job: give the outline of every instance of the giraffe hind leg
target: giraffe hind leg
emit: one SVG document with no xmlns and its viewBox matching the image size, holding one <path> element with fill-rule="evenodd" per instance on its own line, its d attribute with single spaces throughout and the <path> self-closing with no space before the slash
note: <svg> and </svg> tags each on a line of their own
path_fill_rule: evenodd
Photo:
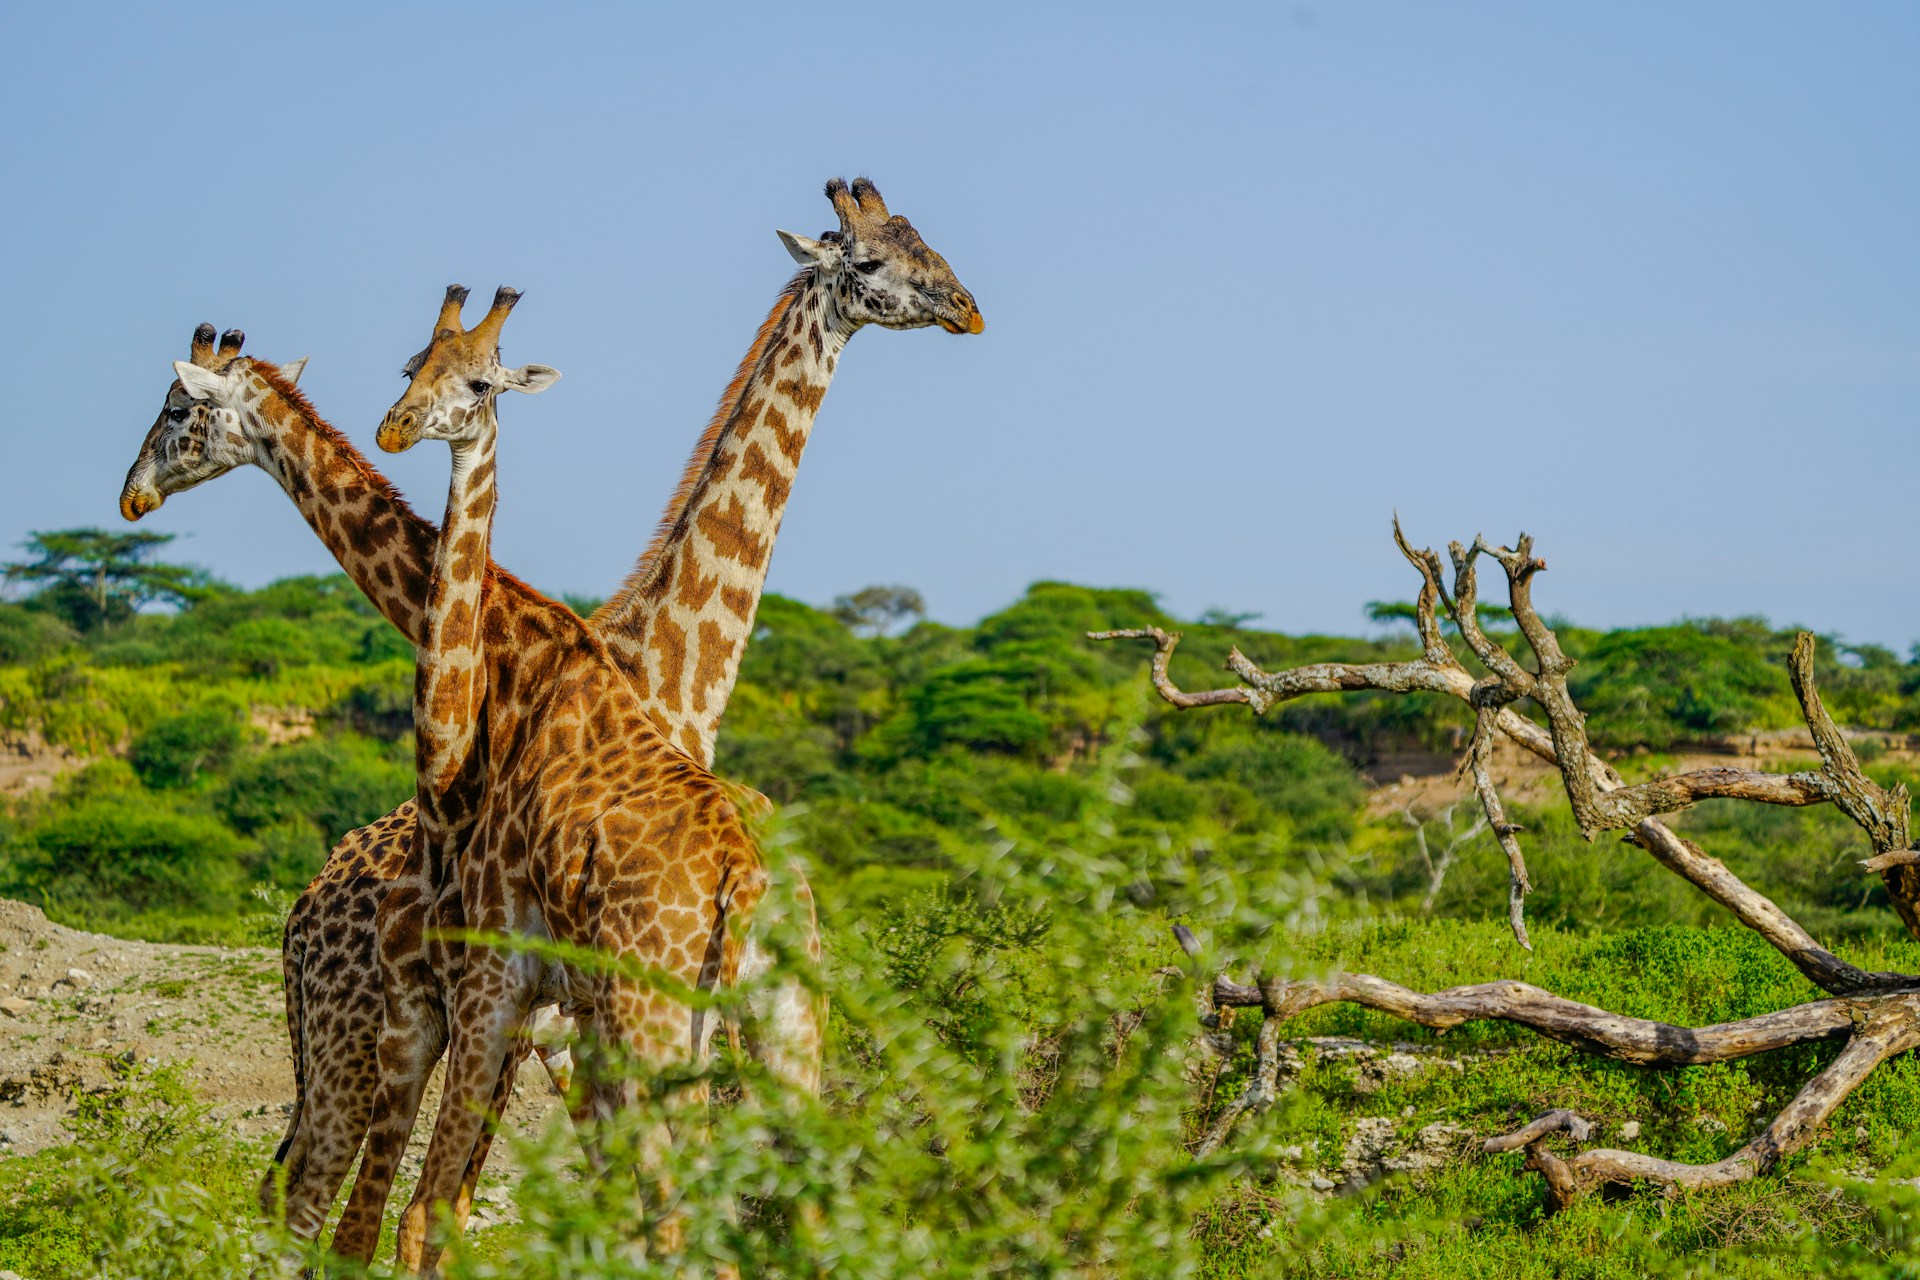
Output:
<svg viewBox="0 0 1920 1280">
<path fill-rule="evenodd" d="M 340 1257 L 364 1264 L 370 1262 L 378 1245 L 385 1210 L 398 1167 L 413 1130 L 428 1077 L 446 1045 L 447 1032 L 443 1013 L 423 1000 L 406 1017 L 382 1031 L 378 1049 L 379 1076 L 360 1170 L 332 1241 L 332 1250 Z"/>
</svg>

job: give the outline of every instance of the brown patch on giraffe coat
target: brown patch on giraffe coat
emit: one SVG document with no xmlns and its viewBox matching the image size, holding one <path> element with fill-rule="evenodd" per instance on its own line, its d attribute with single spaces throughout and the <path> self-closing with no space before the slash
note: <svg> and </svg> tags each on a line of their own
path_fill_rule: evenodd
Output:
<svg viewBox="0 0 1920 1280">
<path fill-rule="evenodd" d="M 776 444 L 790 463 L 797 466 L 806 444 L 807 432 L 803 427 L 789 431 L 785 414 L 770 403 L 763 414 L 763 422 L 774 434 Z"/>
<path fill-rule="evenodd" d="M 756 570 L 764 564 L 769 551 L 768 541 L 751 533 L 745 526 L 747 512 L 737 496 L 729 495 L 724 506 L 702 508 L 696 519 L 699 530 L 711 543 L 716 554 Z"/>
<path fill-rule="evenodd" d="M 707 702 L 707 690 L 724 678 L 733 656 L 734 640 L 716 621 L 703 618 L 698 625 L 698 654 L 692 684 L 693 710 L 697 713 L 704 712 Z"/>
<path fill-rule="evenodd" d="M 678 585 L 675 597 L 679 602 L 694 612 L 703 611 L 719 583 L 718 575 L 703 575 L 691 557 L 682 558 L 679 572 L 676 576 Z"/>
<path fill-rule="evenodd" d="M 757 443 L 750 443 L 741 458 L 736 473 L 741 479 L 758 482 L 765 490 L 767 507 L 776 511 L 783 509 L 790 497 L 791 481 L 778 470 Z"/>
<path fill-rule="evenodd" d="M 826 389 L 824 385 L 810 383 L 797 378 L 783 381 L 776 385 L 777 390 L 787 395 L 803 413 L 816 413 L 823 401 Z"/>
<path fill-rule="evenodd" d="M 723 604 L 744 623 L 752 620 L 757 603 L 757 593 L 745 587 L 726 586 L 721 588 L 720 597 Z"/>
<path fill-rule="evenodd" d="M 441 626 L 442 634 L 458 637 L 472 634 L 474 626 L 474 614 L 472 604 L 465 598 L 457 596 L 444 605 Z M 458 645 L 454 647 L 464 648 L 469 646 Z"/>
<path fill-rule="evenodd" d="M 654 631 L 654 644 L 659 653 L 662 670 L 670 673 L 684 670 L 686 656 L 686 639 L 684 631 L 670 618 L 663 615 L 657 619 Z M 678 680 L 668 679 L 662 681 L 658 700 L 668 713 L 676 715 L 683 709 Z"/>
</svg>

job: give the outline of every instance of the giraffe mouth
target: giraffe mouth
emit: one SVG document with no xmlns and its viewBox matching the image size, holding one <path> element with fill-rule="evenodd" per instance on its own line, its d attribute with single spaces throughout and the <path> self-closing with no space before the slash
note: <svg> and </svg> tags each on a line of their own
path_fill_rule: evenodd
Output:
<svg viewBox="0 0 1920 1280">
<path fill-rule="evenodd" d="M 976 308 L 963 317 L 959 318 L 942 317 L 939 321 L 942 328 L 953 334 L 980 334 L 984 328 L 984 318 Z"/>
</svg>

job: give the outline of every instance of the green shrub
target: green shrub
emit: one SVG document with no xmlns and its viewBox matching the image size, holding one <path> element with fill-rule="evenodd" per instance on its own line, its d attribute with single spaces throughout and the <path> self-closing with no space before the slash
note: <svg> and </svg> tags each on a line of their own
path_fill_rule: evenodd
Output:
<svg viewBox="0 0 1920 1280">
<path fill-rule="evenodd" d="M 45 903 L 68 918 L 103 919 L 138 910 L 232 911 L 244 890 L 246 844 L 210 815 L 170 810 L 152 795 L 122 790 L 95 796 L 53 811 L 47 819 L 13 838 L 8 864 L 0 870 L 0 894 Z"/>
<path fill-rule="evenodd" d="M 252 1220 L 257 1212 L 254 1191 L 265 1152 L 256 1145 L 237 1144 L 191 1093 L 177 1065 L 150 1070 L 114 1061 L 115 1080 L 105 1091 L 80 1095 L 66 1124 L 71 1142 L 31 1157 L 0 1161 L 0 1267 L 41 1280 L 89 1280 L 102 1276 L 140 1280 L 177 1280 L 249 1274 L 259 1263 Z"/>
<path fill-rule="evenodd" d="M 58 616 L 49 610 L 11 603 L 0 603 L 0 663 L 11 664 L 31 663 L 52 655 L 78 640 L 77 633 Z"/>
<path fill-rule="evenodd" d="M 141 778 L 149 787 L 172 788 L 190 786 L 206 771 L 219 769 L 231 761 L 247 737 L 237 709 L 228 705 L 210 704 L 159 720 L 134 738 L 128 759 Z"/>
<path fill-rule="evenodd" d="M 1687 740 L 1733 733 L 1746 729 L 1788 727 L 1798 719 L 1784 664 L 1758 645 L 1772 638 L 1767 632 L 1697 624 L 1614 632 L 1600 639 L 1575 669 L 1570 686 L 1576 701 L 1589 716 L 1595 742 L 1612 746 L 1644 745 L 1659 750 Z"/>
<path fill-rule="evenodd" d="M 236 830 L 248 834 L 301 819 L 311 824 L 329 846 L 348 831 L 371 822 L 406 799 L 415 787 L 412 766 L 366 740 L 349 735 L 312 737 L 250 757 L 234 768 L 215 798 L 216 808 Z"/>
</svg>

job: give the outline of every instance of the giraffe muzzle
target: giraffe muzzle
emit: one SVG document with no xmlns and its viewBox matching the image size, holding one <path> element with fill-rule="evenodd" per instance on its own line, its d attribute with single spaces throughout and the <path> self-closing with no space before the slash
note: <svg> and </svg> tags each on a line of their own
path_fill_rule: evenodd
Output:
<svg viewBox="0 0 1920 1280">
<path fill-rule="evenodd" d="M 418 414 L 410 410 L 390 412 L 383 420 L 376 434 L 376 442 L 382 450 L 391 453 L 406 452 L 419 441 L 421 428 Z"/>
<path fill-rule="evenodd" d="M 940 325 L 950 333 L 957 334 L 980 334 L 984 329 L 984 319 L 977 307 L 969 305 L 966 309 L 953 316 L 940 318 Z"/>
<path fill-rule="evenodd" d="M 163 496 L 154 490 L 130 485 L 124 489 L 119 501 L 119 511 L 123 518 L 130 522 L 136 522 L 162 505 Z"/>
</svg>

